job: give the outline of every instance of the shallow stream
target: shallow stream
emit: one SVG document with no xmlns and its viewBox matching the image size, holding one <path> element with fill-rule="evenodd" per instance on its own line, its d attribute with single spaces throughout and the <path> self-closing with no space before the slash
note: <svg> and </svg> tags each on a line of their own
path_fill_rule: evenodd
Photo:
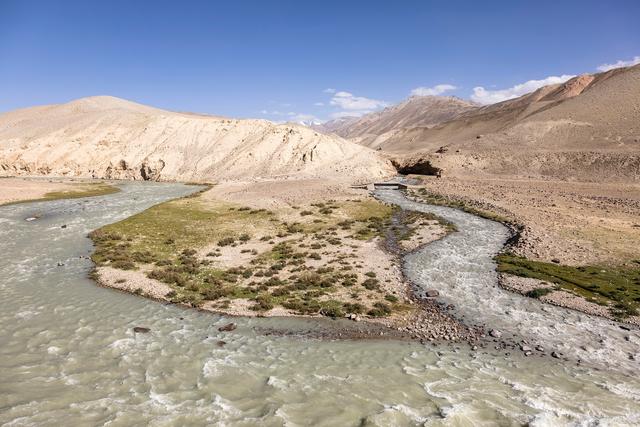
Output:
<svg viewBox="0 0 640 427">
<path fill-rule="evenodd" d="M 397 341 L 323 341 L 305 338 L 268 336 L 256 332 L 254 328 L 297 328 L 310 322 L 292 319 L 234 319 L 239 327 L 231 333 L 216 330 L 230 319 L 152 301 L 97 286 L 89 279 L 91 243 L 85 236 L 94 228 L 123 219 L 154 204 L 190 193 L 195 188 L 178 184 L 123 183 L 121 193 L 93 198 L 30 203 L 0 208 L 0 425 L 108 425 L 112 426 L 259 425 L 389 426 L 488 425 L 640 425 L 640 380 L 636 374 L 639 362 L 629 360 L 628 354 L 638 351 L 640 339 L 638 331 L 623 331 L 610 322 L 551 307 L 497 289 L 491 258 L 508 235 L 501 225 L 451 209 L 414 204 L 395 191 L 380 192 L 379 198 L 411 208 L 432 211 L 456 223 L 460 231 L 407 257 L 406 273 L 422 288 L 439 288 L 445 300 L 455 305 L 455 313 L 473 323 L 483 323 L 567 354 L 571 361 L 486 350 L 472 351 L 464 344 L 431 346 Z M 152 328 L 150 334 L 133 334 L 134 325 Z M 222 347 L 215 345 L 220 339 L 228 343 Z M 34 222 L 24 219 L 40 215 Z"/>
</svg>

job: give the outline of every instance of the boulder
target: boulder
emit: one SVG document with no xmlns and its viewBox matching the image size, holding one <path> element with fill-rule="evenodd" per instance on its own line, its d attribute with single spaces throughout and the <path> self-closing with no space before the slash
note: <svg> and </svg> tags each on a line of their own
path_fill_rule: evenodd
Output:
<svg viewBox="0 0 640 427">
<path fill-rule="evenodd" d="M 138 327 L 134 327 L 133 330 L 136 333 L 148 333 L 150 332 L 150 328 L 137 326 Z"/>
<path fill-rule="evenodd" d="M 496 338 L 500 338 L 502 334 L 499 330 L 493 329 L 492 328 L 489 332 L 489 335 L 492 337 Z"/>
<path fill-rule="evenodd" d="M 229 323 L 225 325 L 218 328 L 218 331 L 222 332 L 226 332 L 235 330 L 236 328 L 236 324 L 234 323 Z"/>
<path fill-rule="evenodd" d="M 428 298 L 434 298 L 439 296 L 439 291 L 434 289 L 430 289 L 425 291 L 425 296 Z"/>
</svg>

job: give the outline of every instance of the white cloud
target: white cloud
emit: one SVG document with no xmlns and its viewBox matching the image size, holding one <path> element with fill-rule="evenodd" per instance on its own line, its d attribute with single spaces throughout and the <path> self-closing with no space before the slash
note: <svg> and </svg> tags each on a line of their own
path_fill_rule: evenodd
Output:
<svg viewBox="0 0 640 427">
<path fill-rule="evenodd" d="M 332 88 L 328 88 L 323 91 L 325 93 L 327 93 L 332 94 L 336 92 L 336 89 Z"/>
<path fill-rule="evenodd" d="M 431 87 L 419 87 L 412 90 L 411 93 L 412 96 L 435 96 L 440 95 L 448 91 L 457 89 L 457 87 L 453 85 L 447 84 L 441 84 Z"/>
<path fill-rule="evenodd" d="M 331 99 L 330 104 L 338 107 L 344 110 L 353 111 L 371 111 L 387 106 L 386 102 L 369 98 L 356 96 L 348 92 L 340 91 L 335 93 Z"/>
<path fill-rule="evenodd" d="M 633 59 L 625 61 L 626 60 L 619 60 L 616 62 L 612 64 L 603 64 L 597 67 L 597 70 L 602 71 L 600 72 L 608 71 L 612 69 L 630 66 L 640 64 L 640 56 L 635 56 Z"/>
<path fill-rule="evenodd" d="M 514 86 L 510 88 L 499 90 L 488 90 L 480 86 L 474 88 L 471 97 L 472 100 L 481 104 L 492 104 L 515 98 L 536 90 L 546 85 L 562 83 L 574 77 L 574 75 L 564 75 L 560 76 L 551 76 L 541 80 L 531 80 Z"/>
<path fill-rule="evenodd" d="M 322 102 L 318 102 L 314 103 L 314 106 L 322 106 L 326 105 Z"/>
</svg>

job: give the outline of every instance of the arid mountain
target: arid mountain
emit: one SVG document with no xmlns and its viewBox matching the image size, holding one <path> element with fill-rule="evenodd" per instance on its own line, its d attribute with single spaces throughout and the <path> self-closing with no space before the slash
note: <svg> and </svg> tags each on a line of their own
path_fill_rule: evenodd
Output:
<svg viewBox="0 0 640 427">
<path fill-rule="evenodd" d="M 466 112 L 472 111 L 478 108 L 476 104 L 453 97 L 427 96 L 412 96 L 406 100 L 381 111 L 372 113 L 356 118 L 344 118 L 330 121 L 322 125 L 320 129 L 329 133 L 333 133 L 346 138 L 357 138 L 366 145 L 366 141 L 372 141 L 377 137 L 395 129 L 414 127 L 431 127 L 453 119 Z"/>
<path fill-rule="evenodd" d="M 381 158 L 374 151 L 336 136 L 324 135 L 303 126 L 290 124 L 278 125 L 262 120 L 239 120 L 196 114 L 170 112 L 111 97 L 101 96 L 81 99 L 64 104 L 23 109 L 0 115 L 0 175 L 45 175 L 164 180 L 209 180 L 287 177 L 324 177 L 354 179 L 374 179 L 394 173 L 388 161 Z"/>
<path fill-rule="evenodd" d="M 477 173 L 546 176 L 568 179 L 595 180 L 640 179 L 640 65 L 592 75 L 578 76 L 562 84 L 546 86 L 519 98 L 470 110 L 449 121 L 431 127 L 423 126 L 398 127 L 375 139 L 360 140 L 365 146 L 381 150 L 393 158 L 400 165 L 417 165 L 429 163 L 430 167 L 442 169 L 444 173 L 467 175 Z"/>
</svg>

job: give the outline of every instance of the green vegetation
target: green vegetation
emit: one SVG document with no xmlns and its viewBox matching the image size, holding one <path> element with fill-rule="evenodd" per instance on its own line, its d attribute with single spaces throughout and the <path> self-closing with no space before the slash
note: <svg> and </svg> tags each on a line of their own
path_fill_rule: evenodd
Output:
<svg viewBox="0 0 640 427">
<path fill-rule="evenodd" d="M 574 267 L 529 260 L 509 253 L 505 253 L 495 257 L 498 264 L 498 271 L 522 277 L 528 277 L 556 284 L 561 288 L 594 302 L 610 306 L 612 313 L 618 317 L 624 317 L 630 315 L 637 315 L 640 307 L 640 268 L 590 266 Z M 538 298 L 543 290 L 535 289 L 536 295 L 528 295 Z"/>
<path fill-rule="evenodd" d="M 487 219 L 503 223 L 510 223 L 509 219 L 501 215 L 485 210 L 477 208 L 464 201 L 452 199 L 441 195 L 429 192 L 426 188 L 421 188 L 418 190 L 413 191 L 413 195 L 418 197 L 426 203 L 434 205 L 450 207 L 462 210 L 463 211 Z"/>
<path fill-rule="evenodd" d="M 283 307 L 301 315 L 343 316 L 347 313 L 366 314 L 373 317 L 384 317 L 408 308 L 396 296 L 387 293 L 374 271 L 369 271 L 358 261 L 354 252 L 363 241 L 386 236 L 392 217 L 399 210 L 373 200 L 329 201 L 299 208 L 299 222 L 282 222 L 274 212 L 203 199 L 201 193 L 158 205 L 139 214 L 90 233 L 96 247 L 92 258 L 97 265 L 130 270 L 139 270 L 148 277 L 168 285 L 172 289 L 165 297 L 173 302 L 222 309 L 228 308 L 234 299 L 250 300 L 250 310 L 262 313 L 277 307 Z M 245 257 L 242 266 L 229 267 L 229 258 Z M 410 214 L 417 224 L 428 216 Z"/>
<path fill-rule="evenodd" d="M 96 242 L 96 237 L 100 240 L 96 252 L 93 257 L 95 262 L 99 264 L 106 262 L 109 258 L 103 258 L 100 250 L 107 242 L 100 236 L 123 236 L 129 244 L 121 250 L 131 255 L 135 251 L 148 251 L 153 259 L 170 259 L 184 249 L 202 247 L 212 242 L 217 242 L 219 246 L 231 245 L 243 235 L 236 230 L 245 230 L 249 227 L 263 231 L 273 232 L 278 230 L 279 226 L 269 221 L 273 214 L 267 211 L 238 210 L 235 206 L 229 204 L 206 202 L 197 197 L 186 197 L 157 205 L 129 218 L 114 224 L 103 227 L 90 235 Z"/>
<path fill-rule="evenodd" d="M 118 192 L 121 190 L 117 187 L 106 182 L 97 182 L 93 183 L 72 183 L 73 188 L 69 190 L 58 191 L 46 193 L 43 197 L 36 199 L 21 200 L 7 203 L 3 205 L 10 205 L 38 201 L 49 201 L 61 199 L 69 199 L 90 197 L 106 195 Z"/>
<path fill-rule="evenodd" d="M 530 291 L 525 294 L 528 297 L 537 299 L 552 292 L 555 289 L 551 288 L 537 288 Z"/>
</svg>

